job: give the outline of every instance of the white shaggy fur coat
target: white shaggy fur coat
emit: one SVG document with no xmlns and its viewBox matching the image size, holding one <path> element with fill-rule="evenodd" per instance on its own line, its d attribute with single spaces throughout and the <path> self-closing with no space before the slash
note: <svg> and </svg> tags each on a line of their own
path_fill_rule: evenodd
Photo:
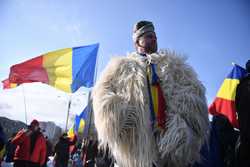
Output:
<svg viewBox="0 0 250 167">
<path fill-rule="evenodd" d="M 169 166 L 172 167 L 185 167 L 200 159 L 200 152 L 201 147 L 206 141 L 208 134 L 208 118 L 207 105 L 205 95 L 205 89 L 202 84 L 197 78 L 196 74 L 190 66 L 185 63 L 185 58 L 179 56 L 175 53 L 170 51 L 161 51 L 161 52 L 142 57 L 136 53 L 132 53 L 126 57 L 121 57 L 113 58 L 107 66 L 101 77 L 94 88 L 92 96 L 93 101 L 94 119 L 100 142 L 103 147 L 108 146 L 119 167 L 152 167 L 153 162 L 156 166 L 163 167 Z M 150 125 L 149 97 L 147 88 L 146 69 L 149 63 L 157 64 L 157 74 L 160 79 L 160 84 L 163 91 L 166 103 L 166 109 L 167 121 L 165 130 L 153 132 Z"/>
</svg>

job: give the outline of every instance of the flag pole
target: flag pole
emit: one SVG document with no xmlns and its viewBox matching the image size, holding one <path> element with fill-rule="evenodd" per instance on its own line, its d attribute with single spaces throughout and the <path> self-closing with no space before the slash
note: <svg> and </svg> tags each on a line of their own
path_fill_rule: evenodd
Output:
<svg viewBox="0 0 250 167">
<path fill-rule="evenodd" d="M 67 113 L 66 120 L 65 133 L 68 129 L 68 124 L 69 114 L 71 106 L 71 94 L 70 97 L 68 104 Z"/>
<path fill-rule="evenodd" d="M 92 111 L 88 112 L 91 114 L 88 116 L 89 119 L 87 127 L 86 138 L 90 137 L 89 136 L 89 132 L 91 127 L 92 121 L 92 113 L 93 111 L 92 106 L 91 95 L 91 91 L 89 91 L 88 100 L 88 104 L 86 105 L 89 105 L 89 109 Z M 93 85 L 95 85 L 97 77 L 98 66 L 99 62 L 98 60 L 99 56 L 98 55 L 98 51 L 97 52 L 96 63 L 95 67 L 94 80 Z M 99 43 L 98 45 L 98 49 L 99 49 Z"/>
<path fill-rule="evenodd" d="M 94 84 L 95 84 L 97 76 L 97 72 L 99 61 L 98 60 L 99 56 L 98 55 L 98 51 L 97 52 L 96 63 L 94 77 Z M 99 43 L 98 45 L 98 49 L 99 49 Z"/>
<path fill-rule="evenodd" d="M 26 101 L 24 88 L 23 84 L 21 85 L 22 89 L 23 99 L 25 112 L 25 121 L 27 125 L 27 110 Z"/>
<path fill-rule="evenodd" d="M 85 135 L 87 139 L 89 136 L 89 134 L 91 126 L 92 112 L 92 107 L 90 99 L 91 95 L 91 90 L 88 95 L 88 101 L 87 106 L 90 111 L 89 112 L 88 117 L 86 123 L 86 130 L 87 128 L 86 133 L 83 134 L 84 137 Z"/>
</svg>

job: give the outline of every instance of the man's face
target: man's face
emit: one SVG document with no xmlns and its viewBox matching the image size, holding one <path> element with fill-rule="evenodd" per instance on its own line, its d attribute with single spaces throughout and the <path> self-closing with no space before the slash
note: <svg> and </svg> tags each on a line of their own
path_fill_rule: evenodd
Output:
<svg viewBox="0 0 250 167">
<path fill-rule="evenodd" d="M 35 125 L 36 126 L 32 126 L 31 129 L 34 133 L 35 132 L 39 130 L 39 126 Z"/>
<path fill-rule="evenodd" d="M 157 38 L 155 33 L 153 32 L 150 32 L 143 34 L 138 40 L 136 44 L 137 51 L 140 53 L 149 54 L 153 53 L 157 51 Z"/>
</svg>

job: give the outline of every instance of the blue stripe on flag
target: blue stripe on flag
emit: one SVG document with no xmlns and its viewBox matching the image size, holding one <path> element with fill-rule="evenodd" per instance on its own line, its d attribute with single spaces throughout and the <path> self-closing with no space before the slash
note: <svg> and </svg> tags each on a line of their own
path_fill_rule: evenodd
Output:
<svg viewBox="0 0 250 167">
<path fill-rule="evenodd" d="M 89 119 L 88 121 L 89 117 L 90 109 L 89 110 L 89 105 L 87 105 L 81 113 L 80 115 L 76 115 L 75 118 L 74 128 L 74 132 L 77 133 L 80 131 L 78 130 L 84 131 L 81 133 L 88 133 L 86 132 L 89 127 L 89 125 L 86 125 L 90 123 Z M 83 123 L 84 120 L 84 127 L 80 127 L 81 123 Z"/>
<path fill-rule="evenodd" d="M 239 79 L 239 80 L 246 75 L 246 70 L 240 66 L 235 64 L 234 67 L 230 73 L 227 77 L 227 78 L 232 79 Z"/>
<path fill-rule="evenodd" d="M 72 49 L 72 81 L 73 79 L 71 87 L 73 93 L 74 92 L 82 86 L 88 87 L 88 88 L 93 86 L 94 82 L 95 69 L 96 63 L 97 54 L 99 46 L 99 44 L 96 44 L 87 46 L 80 47 L 76 47 Z"/>
</svg>

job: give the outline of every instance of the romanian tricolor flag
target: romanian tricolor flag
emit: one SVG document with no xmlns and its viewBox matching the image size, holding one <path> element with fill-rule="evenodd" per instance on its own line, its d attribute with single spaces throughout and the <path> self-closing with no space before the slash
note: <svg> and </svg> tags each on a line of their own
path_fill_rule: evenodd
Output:
<svg viewBox="0 0 250 167">
<path fill-rule="evenodd" d="M 47 53 L 34 58 L 19 64 L 13 65 L 10 70 L 9 79 L 9 83 L 15 83 L 18 85 L 23 83 L 36 82 L 40 82 L 45 83 L 57 88 L 66 92 L 75 92 L 79 87 L 83 86 L 88 87 L 92 87 L 94 82 L 95 68 L 97 55 L 99 44 L 70 48 L 67 48 Z"/>
<path fill-rule="evenodd" d="M 213 115 L 217 115 L 221 114 L 225 116 L 226 116 L 233 126 L 237 128 L 239 127 L 237 117 L 235 103 L 235 98 L 237 85 L 239 84 L 241 78 L 246 75 L 246 70 L 238 65 L 234 64 L 234 66 L 232 70 L 222 84 L 218 92 L 217 91 L 217 96 L 214 101 L 209 107 L 209 113 Z"/>
<path fill-rule="evenodd" d="M 76 134 L 83 134 L 84 129 L 85 125 L 85 120 L 80 118 L 77 114 L 75 118 L 75 123 L 73 125 L 68 131 L 68 133 L 67 133 L 69 137 L 72 137 Z"/>
<path fill-rule="evenodd" d="M 147 71 L 148 77 L 148 83 L 150 86 L 149 92 L 150 96 L 150 102 L 151 118 L 151 122 L 153 127 L 156 128 L 163 129 L 165 128 L 166 116 L 165 112 L 166 108 L 166 103 L 164 97 L 159 81 L 159 79 L 156 73 L 156 64 L 151 64 L 150 69 L 149 67 Z"/>
<path fill-rule="evenodd" d="M 85 126 L 87 125 L 85 124 L 89 122 L 88 118 L 89 120 L 89 112 L 90 114 L 89 106 L 87 106 L 82 112 L 80 115 L 76 115 L 75 117 L 75 121 L 72 127 L 69 129 L 68 134 L 69 137 L 74 136 L 74 134 L 78 134 L 78 133 L 82 134 L 86 134 L 87 133 L 83 133 L 88 130 L 88 126 Z"/>
</svg>

